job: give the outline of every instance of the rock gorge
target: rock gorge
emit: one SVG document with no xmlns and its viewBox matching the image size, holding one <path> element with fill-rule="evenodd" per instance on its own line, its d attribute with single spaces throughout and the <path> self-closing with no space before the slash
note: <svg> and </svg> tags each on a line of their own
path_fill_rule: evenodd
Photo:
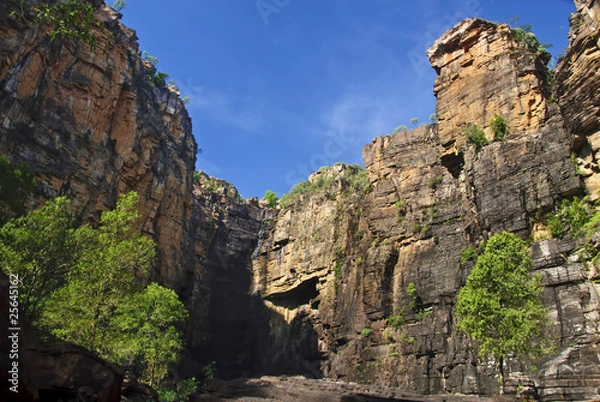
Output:
<svg viewBox="0 0 600 402">
<path fill-rule="evenodd" d="M 575 0 L 577 11 L 571 17 L 570 46 L 551 77 L 542 53 L 517 40 L 509 26 L 474 18 L 462 21 L 435 42 L 427 54 L 438 75 L 433 87 L 437 98 L 437 124 L 375 139 L 363 148 L 365 171 L 340 163 L 309 176 L 312 191 L 298 192 L 275 210 L 255 200 L 241 200 L 233 185 L 200 173 L 193 178 L 197 147 L 191 132 L 191 122 L 175 87 L 154 85 L 138 49 L 134 32 L 119 23 L 119 14 L 97 0 L 95 18 L 103 24 L 95 33 L 100 43 L 93 51 L 86 44 L 51 40 L 39 28 L 7 17 L 8 5 L 0 2 L 0 151 L 15 161 L 26 161 L 37 174 L 38 187 L 30 209 L 59 194 L 71 197 L 75 214 L 83 221 L 96 222 L 101 211 L 113 207 L 119 194 L 135 189 L 140 196 L 141 220 L 137 229 L 156 241 L 158 253 L 151 279 L 176 290 L 191 313 L 186 329 L 186 354 L 177 371 L 182 376 L 198 375 L 205 364 L 216 361 L 218 375 L 226 379 L 267 374 L 293 374 L 371 384 L 424 395 L 453 393 L 490 396 L 498 390 L 492 362 L 477 356 L 476 346 L 457 330 L 453 304 L 474 263 L 461 263 L 461 251 L 504 229 L 532 239 L 533 270 L 543 276 L 543 299 L 554 321 L 548 333 L 557 349 L 532 367 L 512 358 L 506 391 L 530 394 L 543 401 L 595 399 L 600 385 L 599 304 L 598 273 L 577 256 L 579 244 L 573 239 L 541 239 L 535 215 L 552 211 L 562 198 L 585 194 L 598 199 L 600 184 L 598 162 L 600 109 L 596 95 L 600 84 L 600 3 L 594 0 Z M 491 143 L 478 152 L 463 133 L 470 124 L 479 124 Z M 506 118 L 509 134 L 501 141 L 494 141 L 489 122 L 496 112 Z M 404 324 L 391 327 L 389 318 L 403 312 Z"/>
</svg>

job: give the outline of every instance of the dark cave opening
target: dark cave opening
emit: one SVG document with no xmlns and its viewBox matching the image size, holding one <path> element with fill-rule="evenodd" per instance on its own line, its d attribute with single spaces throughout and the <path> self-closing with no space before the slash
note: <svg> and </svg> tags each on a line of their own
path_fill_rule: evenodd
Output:
<svg viewBox="0 0 600 402">
<path fill-rule="evenodd" d="M 442 165 L 447 168 L 454 178 L 457 180 L 463 168 L 464 164 L 464 158 L 462 152 L 457 152 L 459 153 L 454 153 L 446 154 L 441 157 Z"/>
<path fill-rule="evenodd" d="M 318 302 L 313 300 L 319 296 L 319 293 L 316 287 L 318 283 L 319 279 L 315 277 L 303 282 L 299 285 L 285 292 L 273 294 L 269 295 L 267 299 L 276 305 L 290 309 L 296 308 L 302 305 L 309 304 L 311 301 Z"/>
</svg>

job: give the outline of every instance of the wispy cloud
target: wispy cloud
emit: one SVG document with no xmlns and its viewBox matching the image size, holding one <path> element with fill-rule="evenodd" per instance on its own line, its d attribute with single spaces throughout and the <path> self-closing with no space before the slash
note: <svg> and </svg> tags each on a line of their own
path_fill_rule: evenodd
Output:
<svg viewBox="0 0 600 402">
<path fill-rule="evenodd" d="M 200 85 L 195 85 L 190 77 L 186 82 L 178 81 L 175 82 L 183 96 L 188 96 L 190 100 L 186 107 L 191 110 L 195 108 L 218 123 L 225 126 L 232 127 L 248 132 L 258 132 L 266 125 L 265 114 L 265 102 L 261 99 L 255 97 L 242 95 L 238 93 L 231 91 L 226 92 L 212 89 L 208 89 Z"/>
</svg>

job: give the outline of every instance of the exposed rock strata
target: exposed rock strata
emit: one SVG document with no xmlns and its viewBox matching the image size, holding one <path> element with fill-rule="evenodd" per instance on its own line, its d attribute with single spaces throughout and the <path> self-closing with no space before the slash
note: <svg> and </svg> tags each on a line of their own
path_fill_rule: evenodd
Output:
<svg viewBox="0 0 600 402">
<path fill-rule="evenodd" d="M 26 161 L 36 173 L 38 182 L 36 205 L 50 198 L 65 195 L 72 199 L 76 214 L 84 220 L 96 221 L 103 211 L 114 207 L 119 194 L 133 190 L 138 191 L 142 218 L 138 229 L 152 237 L 158 244 L 158 257 L 152 278 L 177 289 L 183 286 L 183 267 L 193 265 L 193 256 L 186 252 L 192 203 L 191 184 L 197 146 L 191 132 L 191 123 L 175 87 L 155 87 L 142 61 L 134 32 L 119 23 L 118 14 L 97 0 L 95 18 L 102 23 L 104 30 L 93 28 L 99 44 L 92 51 L 85 43 L 62 40 L 51 41 L 41 28 L 8 17 L 7 2 L 0 4 L 0 93 L 0 153 L 7 153 L 13 161 Z"/>
<path fill-rule="evenodd" d="M 295 317 L 304 317 L 305 332 L 315 331 L 317 338 L 309 350 L 318 349 L 319 355 L 305 355 L 305 373 L 399 388 L 425 394 L 445 393 L 492 394 L 497 391 L 492 362 L 477 357 L 477 349 L 456 329 L 453 308 L 459 288 L 464 284 L 473 262 L 460 265 L 461 250 L 505 229 L 526 236 L 531 234 L 531 220 L 537 212 L 550 211 L 559 199 L 584 192 L 571 160 L 571 140 L 557 105 L 547 102 L 547 72 L 537 53 L 516 43 L 510 27 L 469 19 L 444 35 L 429 52 L 439 76 L 436 86 L 439 125 L 376 139 L 362 151 L 372 190 L 363 198 L 344 203 L 341 180 L 282 211 L 254 263 L 255 287 L 272 299 L 271 308 L 293 321 Z M 582 265 L 559 262 L 556 254 L 545 252 L 544 262 L 537 260 L 536 267 L 547 279 L 544 300 L 557 322 L 551 331 L 558 353 L 547 358 L 539 372 L 523 368 L 518 361 L 510 361 L 509 391 L 525 390 L 547 400 L 593 398 L 600 383 L 596 374 L 596 286 L 582 275 Z M 496 111 L 508 121 L 509 135 L 477 151 L 466 139 L 464 128 L 473 122 L 483 126 L 492 141 L 489 120 Z M 301 307 L 292 302 L 308 283 L 314 291 Z M 406 322 L 397 329 L 390 326 L 388 318 L 402 312 Z M 280 339 L 281 351 L 293 347 L 295 339 Z M 546 249 L 549 243 L 535 244 L 534 250 Z M 341 276 L 335 273 L 341 258 Z M 273 333 L 280 333 L 272 322 Z"/>
<path fill-rule="evenodd" d="M 457 153 L 463 150 L 466 139 L 462 132 L 471 124 L 476 124 L 482 127 L 488 140 L 494 139 L 489 122 L 497 113 L 507 121 L 510 132 L 530 135 L 539 130 L 546 118 L 546 98 L 548 94 L 546 82 L 546 72 L 537 50 L 530 48 L 524 41 L 518 43 L 510 26 L 503 24 L 498 24 L 479 19 L 466 19 L 448 31 L 437 40 L 427 52 L 433 67 L 438 73 L 434 87 L 437 100 L 436 111 L 439 124 L 439 137 L 445 153 Z"/>
<path fill-rule="evenodd" d="M 600 172 L 599 163 L 600 157 L 598 153 L 600 149 L 600 105 L 597 99 L 600 88 L 600 3 L 592 0 L 575 0 L 577 11 L 570 16 L 571 30 L 569 34 L 570 42 L 566 55 L 560 62 L 557 68 L 556 81 L 554 91 L 570 131 L 574 137 L 573 148 L 577 155 L 580 172 L 584 175 L 587 191 L 592 199 L 598 199 L 600 195 Z"/>
<path fill-rule="evenodd" d="M 552 210 L 561 198 L 587 192 L 594 198 L 597 191 L 597 78 L 599 3 L 576 0 L 578 11 L 572 18 L 572 41 L 566 58 L 559 66 L 552 100 L 547 72 L 538 52 L 516 41 L 510 27 L 477 19 L 464 20 L 438 40 L 427 53 L 439 75 L 434 86 L 439 124 L 376 139 L 362 150 L 368 179 L 357 188 L 352 178 L 359 174 L 355 166 L 339 165 L 310 176 L 310 189 L 279 210 L 260 208 L 257 202 L 244 202 L 228 183 L 201 174 L 194 186 L 192 180 L 196 148 L 189 119 L 174 87 L 154 87 L 137 49 L 134 33 L 119 24 L 117 15 L 98 0 L 96 16 L 108 30 L 95 32 L 101 44 L 114 34 L 115 46 L 108 52 L 67 41 L 50 42 L 38 28 L 6 17 L 6 3 L 0 5 L 0 150 L 16 161 L 27 161 L 37 173 L 39 186 L 32 207 L 61 193 L 70 197 L 81 220 L 97 220 L 101 212 L 115 205 L 118 194 L 133 190 L 140 194 L 142 219 L 138 229 L 157 240 L 159 256 L 152 278 L 177 290 L 190 309 L 186 357 L 180 375 L 197 375 L 205 363 L 215 360 L 219 376 L 232 377 L 267 373 L 330 377 L 422 394 L 492 395 L 497 389 L 492 362 L 479 358 L 475 346 L 456 330 L 453 309 L 456 297 L 474 263 L 460 264 L 461 251 L 504 229 L 531 236 L 531 217 Z M 595 399 L 600 383 L 598 344 L 599 297 L 596 270 L 587 270 L 575 241 L 544 240 L 531 245 L 536 269 L 544 278 L 544 301 L 556 321 L 549 333 L 558 349 L 539 363 L 537 371 L 511 359 L 507 389 L 549 401 Z M 335 400 L 364 400 L 366 388 L 291 380 L 264 380 L 269 383 L 256 397 L 281 398 L 293 389 L 300 398 L 327 396 Z M 464 129 L 473 122 L 483 127 L 489 140 L 494 139 L 489 123 L 496 112 L 508 122 L 509 135 L 477 151 L 467 140 Z M 586 181 L 584 188 L 570 157 L 575 149 Z M 217 386 L 212 396 L 232 398 L 228 390 Z M 404 323 L 392 326 L 389 319 L 403 315 Z M 355 394 L 334 395 L 345 387 Z"/>
</svg>

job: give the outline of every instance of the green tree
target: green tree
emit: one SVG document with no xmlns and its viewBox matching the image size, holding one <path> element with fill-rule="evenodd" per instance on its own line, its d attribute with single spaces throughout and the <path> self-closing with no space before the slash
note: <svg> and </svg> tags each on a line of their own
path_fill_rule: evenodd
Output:
<svg viewBox="0 0 600 402">
<path fill-rule="evenodd" d="M 479 344 L 481 356 L 492 355 L 495 361 L 500 374 L 499 383 L 499 392 L 503 394 L 504 372 L 504 360 L 510 354 L 532 358 L 548 352 L 550 345 L 543 337 L 545 327 L 549 324 L 547 313 L 539 297 L 543 289 L 540 276 L 529 276 L 532 265 L 527 246 L 523 240 L 507 231 L 493 236 L 487 241 L 483 253 L 479 256 L 466 284 L 460 291 L 456 306 L 456 313 L 459 320 L 457 326 Z"/>
<path fill-rule="evenodd" d="M 143 291 L 136 294 L 127 300 L 116 309 L 111 325 L 113 340 L 109 345 L 107 355 L 122 364 L 133 367 L 142 380 L 152 386 L 157 384 L 166 376 L 170 364 L 177 362 L 183 345 L 181 334 L 174 326 L 188 318 L 188 312 L 174 291 L 153 283 Z"/>
<path fill-rule="evenodd" d="M 101 225 L 97 230 L 86 224 L 75 231 L 74 238 L 78 255 L 67 275 L 66 284 L 51 295 L 42 316 L 42 323 L 55 336 L 78 344 L 104 355 L 106 354 L 105 344 L 110 338 L 110 326 L 116 307 L 125 301 L 127 296 L 136 292 L 141 287 L 133 274 L 145 274 L 150 267 L 155 254 L 154 244 L 150 239 L 131 232 L 132 225 L 139 217 L 136 207 L 138 199 L 136 192 L 131 192 L 120 197 L 115 210 L 104 212 L 101 217 Z"/>
<path fill-rule="evenodd" d="M 419 122 L 419 118 L 415 117 L 414 117 L 410 119 L 410 124 L 414 126 L 414 127 L 418 126 Z"/>
<path fill-rule="evenodd" d="M 277 205 L 279 199 L 276 193 L 271 190 L 267 190 L 263 198 L 268 202 L 268 206 L 271 208 L 275 208 Z"/>
<path fill-rule="evenodd" d="M 11 217 L 23 215 L 25 212 L 25 200 L 33 191 L 36 185 L 34 173 L 25 162 L 13 165 L 6 155 L 0 155 L 0 224 L 4 223 Z"/>
<path fill-rule="evenodd" d="M 75 257 L 77 250 L 74 246 L 74 232 L 71 221 L 70 202 L 62 196 L 46 203 L 41 209 L 35 210 L 22 217 L 11 220 L 0 229 L 0 264 L 5 271 L 17 274 L 22 282 L 20 289 L 20 304 L 29 323 L 35 322 L 43 308 L 48 297 L 54 291 L 62 284 L 67 270 Z"/>
</svg>

